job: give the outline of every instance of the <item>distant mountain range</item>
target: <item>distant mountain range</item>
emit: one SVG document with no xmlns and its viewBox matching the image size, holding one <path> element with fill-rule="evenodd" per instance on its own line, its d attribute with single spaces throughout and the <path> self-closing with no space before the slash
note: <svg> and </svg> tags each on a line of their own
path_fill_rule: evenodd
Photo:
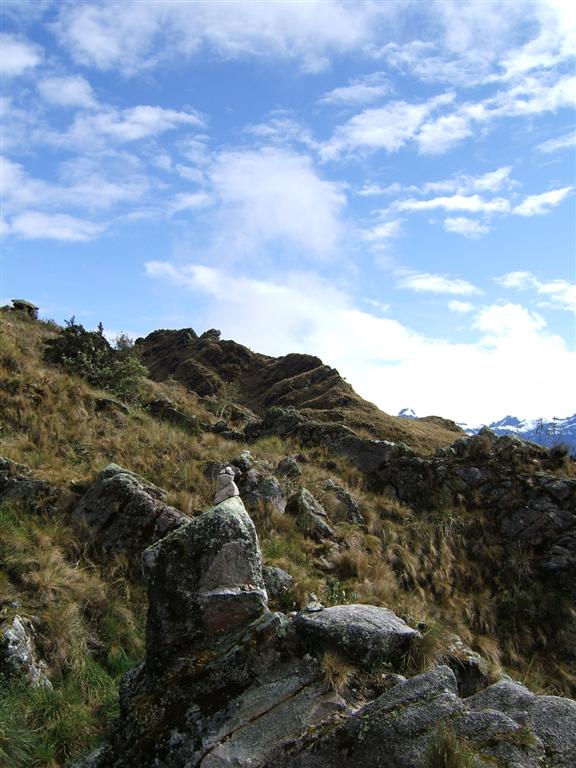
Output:
<svg viewBox="0 0 576 768">
<path fill-rule="evenodd" d="M 563 418 L 555 417 L 551 420 L 539 419 L 521 419 L 511 415 L 507 415 L 502 419 L 486 425 L 473 426 L 463 423 L 458 424 L 467 434 L 476 434 L 483 426 L 487 426 L 498 435 L 514 435 L 526 440 L 534 442 L 547 447 L 560 443 L 568 445 L 572 455 L 576 455 L 576 414 Z M 397 415 L 402 418 L 413 419 L 418 418 L 413 409 L 404 407 Z"/>
</svg>

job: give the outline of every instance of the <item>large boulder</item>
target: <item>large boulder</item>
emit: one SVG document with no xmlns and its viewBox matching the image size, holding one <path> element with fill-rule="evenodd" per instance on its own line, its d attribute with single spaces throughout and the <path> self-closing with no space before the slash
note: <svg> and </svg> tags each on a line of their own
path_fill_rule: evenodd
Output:
<svg viewBox="0 0 576 768">
<path fill-rule="evenodd" d="M 135 564 L 139 563 L 139 557 L 144 549 L 176 528 L 187 519 L 181 512 L 165 503 L 165 492 L 143 478 L 115 464 L 111 464 L 104 468 L 93 485 L 81 499 L 72 512 L 72 520 L 75 528 L 81 532 L 89 531 L 91 540 L 99 550 L 107 554 L 125 554 Z"/>
<path fill-rule="evenodd" d="M 295 617 L 294 622 L 297 631 L 311 646 L 322 649 L 336 649 L 358 664 L 369 668 L 381 662 L 396 662 L 409 648 L 411 641 L 419 636 L 418 632 L 410 627 L 394 613 L 385 608 L 369 605 L 355 604 L 335 606 L 316 612 L 302 612 Z"/>
<path fill-rule="evenodd" d="M 149 608 L 147 628 L 147 668 L 161 669 L 180 657 L 194 653 L 195 649 L 208 648 L 220 637 L 234 632 L 259 619 L 266 611 L 267 596 L 262 575 L 261 553 L 254 526 L 239 497 L 232 497 L 215 506 L 199 517 L 184 524 L 144 552 L 142 560 L 149 591 Z"/>
</svg>

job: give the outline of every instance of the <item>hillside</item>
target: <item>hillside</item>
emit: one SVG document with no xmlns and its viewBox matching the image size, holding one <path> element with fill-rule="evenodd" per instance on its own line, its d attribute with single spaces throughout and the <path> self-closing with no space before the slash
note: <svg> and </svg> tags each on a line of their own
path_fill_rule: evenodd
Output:
<svg viewBox="0 0 576 768">
<path fill-rule="evenodd" d="M 441 420 L 406 424 L 404 420 L 388 415 L 369 402 L 361 398 L 336 370 L 322 363 L 320 359 L 311 355 L 293 354 L 275 358 L 256 353 L 233 341 L 220 339 L 220 331 L 210 330 L 198 336 L 191 328 L 176 331 L 166 330 L 156 331 L 136 342 L 144 361 L 155 381 L 175 380 L 202 397 L 241 404 L 260 418 L 272 406 L 293 406 L 306 416 L 318 421 L 343 424 L 374 438 L 405 443 L 422 453 L 429 453 L 454 441 L 454 432 L 461 432 L 457 426 Z M 238 412 L 237 421 L 249 419 L 251 414 Z"/>
<path fill-rule="evenodd" d="M 45 344 L 64 335 L 58 326 L 3 309 L 0 313 L 0 580 L 0 756 L 10 766 L 60 766 L 106 738 L 106 747 L 82 766 L 285 766 L 380 765 L 379 743 L 387 743 L 391 768 L 436 768 L 434 748 L 460 754 L 499 766 L 570 768 L 576 753 L 575 703 L 541 694 L 575 695 L 576 487 L 574 464 L 563 454 L 488 431 L 469 437 L 433 422 L 414 423 L 382 414 L 318 359 L 298 354 L 269 359 L 210 332 L 198 338 L 192 331 L 158 331 L 118 356 L 137 354 L 151 374 L 131 381 L 129 402 L 89 384 L 87 359 L 49 363 Z M 391 719 L 406 718 L 401 737 Z M 224 489 L 223 501 L 214 505 L 215 489 Z"/>
</svg>

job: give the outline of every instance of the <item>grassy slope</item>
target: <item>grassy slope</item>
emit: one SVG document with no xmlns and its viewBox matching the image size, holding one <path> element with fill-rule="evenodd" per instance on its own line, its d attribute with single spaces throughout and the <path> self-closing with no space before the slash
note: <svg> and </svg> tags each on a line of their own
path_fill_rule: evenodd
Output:
<svg viewBox="0 0 576 768">
<path fill-rule="evenodd" d="M 350 547 L 338 552 L 329 544 L 313 544 L 295 528 L 293 519 L 261 509 L 255 518 L 266 562 L 284 567 L 297 579 L 293 599 L 297 605 L 305 601 L 309 591 L 315 591 L 325 603 L 362 602 L 386 605 L 414 624 L 424 622 L 427 628 L 416 658 L 407 661 L 414 670 L 438 660 L 450 631 L 457 631 L 463 639 L 491 659 L 496 674 L 501 664 L 536 688 L 557 692 L 574 692 L 574 675 L 566 661 L 565 646 L 572 641 L 563 626 L 556 631 L 554 616 L 570 609 L 556 603 L 546 612 L 547 594 L 526 593 L 521 576 L 531 569 L 530 554 L 519 550 L 507 558 L 497 529 L 481 510 L 446 510 L 431 516 L 419 515 L 393 499 L 366 492 L 362 477 L 341 459 L 330 457 L 320 449 L 305 449 L 301 482 L 325 504 L 338 532 Z M 70 755 L 88 747 L 102 733 L 115 710 L 116 689 L 120 675 L 141 657 L 145 596 L 141 586 L 128 580 L 123 562 L 95 562 L 71 533 L 65 511 L 49 518 L 34 510 L 3 508 L 0 523 L 0 591 L 4 595 L 3 618 L 9 617 L 13 600 L 19 601 L 18 612 L 31 618 L 54 685 L 53 692 L 30 692 L 4 686 L 0 699 L 0 750 L 21 745 L 37 760 L 23 759 L 22 765 L 58 766 Z M 146 411 L 134 406 L 129 414 L 97 412 L 94 402 L 104 394 L 42 362 L 42 341 L 57 330 L 52 326 L 0 314 L 0 454 L 33 468 L 35 476 L 76 490 L 89 483 L 107 462 L 114 461 L 139 473 L 169 491 L 169 502 L 193 517 L 209 506 L 213 490 L 202 469 L 207 460 L 229 460 L 246 446 L 256 458 L 274 463 L 284 456 L 303 452 L 299 446 L 270 437 L 249 446 L 228 442 L 210 432 L 194 436 L 150 418 Z M 340 509 L 322 490 L 322 481 L 329 476 L 350 488 L 361 504 L 367 531 L 345 522 Z M 204 410 L 197 397 L 176 383 L 145 382 L 146 397 L 169 397 L 184 411 L 208 421 L 215 418 Z"/>
</svg>

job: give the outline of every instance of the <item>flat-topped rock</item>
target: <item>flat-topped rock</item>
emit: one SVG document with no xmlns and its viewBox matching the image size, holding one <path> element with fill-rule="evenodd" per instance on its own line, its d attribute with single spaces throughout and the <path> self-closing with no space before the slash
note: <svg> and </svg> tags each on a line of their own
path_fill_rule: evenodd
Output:
<svg viewBox="0 0 576 768">
<path fill-rule="evenodd" d="M 405 652 L 414 638 L 419 637 L 419 633 L 388 609 L 370 605 L 355 604 L 335 606 L 316 612 L 302 612 L 293 619 L 298 635 L 314 646 L 336 649 L 363 666 L 368 667 L 378 662 L 396 659 Z"/>
</svg>

